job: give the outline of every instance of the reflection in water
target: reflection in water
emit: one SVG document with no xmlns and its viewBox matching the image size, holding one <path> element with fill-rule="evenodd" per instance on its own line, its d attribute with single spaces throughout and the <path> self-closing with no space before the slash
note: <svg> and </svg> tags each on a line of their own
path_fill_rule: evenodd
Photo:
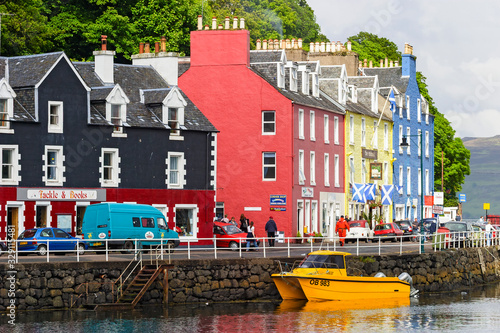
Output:
<svg viewBox="0 0 500 333">
<path fill-rule="evenodd" d="M 421 295 L 420 298 L 374 301 L 338 302 L 340 301 L 324 302 L 289 301 L 284 302 L 204 304 L 190 305 L 177 305 L 169 308 L 151 307 L 124 312 L 114 311 L 43 311 L 18 313 L 14 329 L 6 323 L 8 319 L 4 314 L 0 314 L 0 332 L 104 332 L 177 332 L 320 332 L 350 331 L 357 332 L 385 331 L 469 331 L 496 332 L 500 326 L 500 284 L 481 288 L 476 288 L 463 292 Z"/>
</svg>

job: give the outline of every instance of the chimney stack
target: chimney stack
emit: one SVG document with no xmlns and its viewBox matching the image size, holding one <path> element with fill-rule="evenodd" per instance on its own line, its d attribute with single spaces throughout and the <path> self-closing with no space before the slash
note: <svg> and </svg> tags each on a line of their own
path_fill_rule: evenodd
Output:
<svg viewBox="0 0 500 333">
<path fill-rule="evenodd" d="M 198 15 L 197 26 L 198 30 L 202 30 L 203 26 L 202 21 L 202 15 Z"/>
<path fill-rule="evenodd" d="M 114 59 L 115 51 L 107 51 L 107 35 L 101 35 L 101 50 L 92 52 L 94 56 L 95 62 L 95 72 L 99 77 L 105 84 L 114 84 Z"/>
</svg>

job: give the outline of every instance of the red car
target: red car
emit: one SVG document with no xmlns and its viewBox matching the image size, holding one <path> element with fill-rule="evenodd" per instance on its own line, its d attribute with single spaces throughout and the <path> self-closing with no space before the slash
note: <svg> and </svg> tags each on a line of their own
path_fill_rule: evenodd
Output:
<svg viewBox="0 0 500 333">
<path fill-rule="evenodd" d="M 240 241 L 243 249 L 246 247 L 246 243 L 247 233 L 243 231 L 236 226 L 230 223 L 220 222 L 214 222 L 214 227 L 213 232 L 216 238 L 216 247 L 228 247 L 232 250 L 238 250 L 240 246 Z"/>
<path fill-rule="evenodd" d="M 383 223 L 377 225 L 374 230 L 374 240 L 378 240 L 375 238 L 380 237 L 381 242 L 385 242 L 386 240 L 390 240 L 394 242 L 398 240 L 405 233 L 399 227 L 396 223 Z"/>
</svg>

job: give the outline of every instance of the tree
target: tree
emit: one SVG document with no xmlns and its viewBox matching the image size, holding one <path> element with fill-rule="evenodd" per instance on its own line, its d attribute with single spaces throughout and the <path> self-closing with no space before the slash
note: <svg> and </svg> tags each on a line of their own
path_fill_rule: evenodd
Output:
<svg viewBox="0 0 500 333">
<path fill-rule="evenodd" d="M 396 44 L 386 38 L 381 37 L 367 32 L 361 32 L 356 35 L 348 38 L 348 39 L 352 44 L 352 50 L 358 54 L 360 60 L 366 59 L 376 64 L 382 59 L 388 58 L 389 60 L 398 61 L 401 63 L 401 52 L 399 52 Z"/>
<path fill-rule="evenodd" d="M 417 81 L 420 92 L 429 104 L 429 112 L 434 115 L 434 191 L 441 191 L 441 184 L 443 184 L 444 198 L 444 206 L 458 206 L 458 199 L 455 195 L 460 191 L 465 180 L 465 176 L 470 174 L 470 152 L 464 145 L 461 139 L 455 137 L 455 131 L 451 126 L 450 122 L 438 111 L 434 104 L 433 100 L 430 96 L 427 88 L 426 79 L 421 72 L 417 72 Z M 443 166 L 444 174 L 441 171 Z"/>
</svg>

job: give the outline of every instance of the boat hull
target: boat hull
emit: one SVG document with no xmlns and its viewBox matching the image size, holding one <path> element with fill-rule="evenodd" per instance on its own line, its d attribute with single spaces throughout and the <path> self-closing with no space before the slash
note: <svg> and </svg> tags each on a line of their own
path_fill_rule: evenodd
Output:
<svg viewBox="0 0 500 333">
<path fill-rule="evenodd" d="M 410 296 L 410 284 L 395 277 L 361 277 L 353 276 L 335 277 L 322 275 L 318 275 L 313 277 L 299 276 L 295 276 L 300 284 L 303 292 L 309 301 L 347 300 L 368 299 L 407 298 Z"/>
<path fill-rule="evenodd" d="M 273 274 L 272 278 L 283 300 L 307 300 L 307 299 L 301 287 L 299 282 L 295 276 L 290 273 L 286 273 L 282 274 Z"/>
</svg>

